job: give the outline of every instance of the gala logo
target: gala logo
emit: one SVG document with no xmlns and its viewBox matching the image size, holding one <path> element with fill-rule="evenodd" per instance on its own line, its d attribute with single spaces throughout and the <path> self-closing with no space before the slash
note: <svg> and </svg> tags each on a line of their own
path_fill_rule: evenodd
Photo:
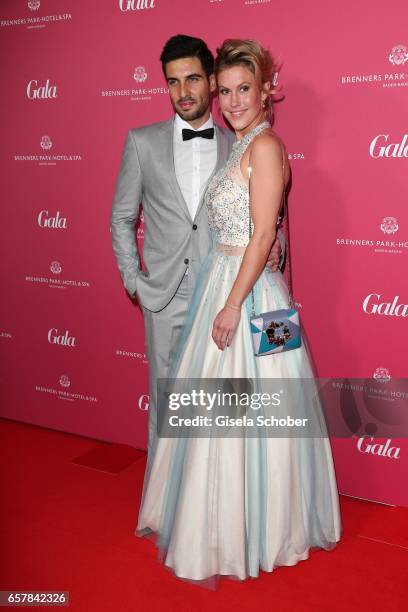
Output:
<svg viewBox="0 0 408 612">
<path fill-rule="evenodd" d="M 155 7 L 155 0 L 119 0 L 119 7 L 122 12 L 133 11 L 137 10 L 152 9 Z"/>
<path fill-rule="evenodd" d="M 380 302 L 381 294 L 370 293 L 364 300 L 363 305 L 363 310 L 368 314 L 373 314 L 389 316 L 404 317 L 408 317 L 408 304 L 398 304 L 399 296 L 395 296 L 392 302 Z"/>
<path fill-rule="evenodd" d="M 370 156 L 376 159 L 384 157 L 389 157 L 408 158 L 408 143 L 407 145 L 408 135 L 404 134 L 401 142 L 387 144 L 389 138 L 389 134 L 379 134 L 371 141 L 369 149 L 370 153 Z"/>
<path fill-rule="evenodd" d="M 64 346 L 75 347 L 76 345 L 76 338 L 69 336 L 69 330 L 66 330 L 64 334 L 60 334 L 56 328 L 51 328 L 48 332 L 48 343 L 53 344 Z"/>
<path fill-rule="evenodd" d="M 60 217 L 60 211 L 57 211 L 56 216 L 49 216 L 48 210 L 41 210 L 39 214 L 37 219 L 39 227 L 45 228 L 60 229 L 67 229 L 67 219 L 64 217 Z"/>
<path fill-rule="evenodd" d="M 377 443 L 371 444 L 366 441 L 367 436 L 363 436 L 358 439 L 357 446 L 359 452 L 369 454 L 377 455 L 383 457 L 398 459 L 400 452 L 400 448 L 391 446 L 391 439 L 387 439 L 386 443 L 384 444 Z M 369 440 L 373 441 L 372 436 Z"/>
<path fill-rule="evenodd" d="M 145 394 L 144 394 L 140 396 L 138 400 L 138 407 L 140 410 L 147 411 L 149 408 L 149 395 Z"/>
<path fill-rule="evenodd" d="M 43 99 L 48 99 L 57 98 L 57 89 L 55 85 L 51 86 L 49 81 L 47 78 L 46 84 L 42 86 L 38 86 L 38 80 L 29 80 L 27 87 L 27 96 L 30 100 Z"/>
</svg>

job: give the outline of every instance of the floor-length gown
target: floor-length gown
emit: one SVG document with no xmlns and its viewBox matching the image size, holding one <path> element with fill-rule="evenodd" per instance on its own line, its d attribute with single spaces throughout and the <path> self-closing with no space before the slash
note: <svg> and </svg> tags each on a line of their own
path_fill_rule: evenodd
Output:
<svg viewBox="0 0 408 612">
<path fill-rule="evenodd" d="M 260 569 L 270 573 L 278 566 L 290 566 L 308 558 L 310 549 L 333 549 L 340 538 L 342 530 L 334 466 L 328 436 L 313 438 L 246 438 L 218 437 L 158 438 L 144 482 L 136 535 L 151 537 L 158 547 L 160 560 L 180 578 L 214 588 L 219 576 L 226 576 L 240 580 L 258 576 Z M 205 198 L 214 245 L 204 263 L 197 281 L 186 323 L 172 358 L 169 375 L 175 378 L 242 378 L 271 379 L 310 378 L 314 376 L 306 342 L 299 349 L 258 357 L 254 357 L 249 320 L 250 310 L 248 300 L 243 304 L 241 319 L 230 347 L 220 351 L 211 337 L 214 318 L 224 306 L 239 269 L 248 238 L 249 193 L 240 169 L 240 160 L 248 145 L 256 135 L 270 126 L 264 121 L 235 143 L 228 162 L 210 181 Z M 254 291 L 257 313 L 288 307 L 288 290 L 282 274 L 265 269 L 257 280 Z M 321 405 L 318 400 L 310 407 L 324 423 Z"/>
</svg>

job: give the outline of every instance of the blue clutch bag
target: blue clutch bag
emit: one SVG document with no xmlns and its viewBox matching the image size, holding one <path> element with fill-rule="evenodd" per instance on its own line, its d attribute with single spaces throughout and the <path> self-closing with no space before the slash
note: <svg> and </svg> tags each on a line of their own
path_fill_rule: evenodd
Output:
<svg viewBox="0 0 408 612">
<path fill-rule="evenodd" d="M 257 356 L 271 354 L 298 348 L 301 346 L 301 335 L 299 317 L 297 309 L 291 308 L 262 313 L 251 318 L 250 322 L 254 354 Z"/>
</svg>

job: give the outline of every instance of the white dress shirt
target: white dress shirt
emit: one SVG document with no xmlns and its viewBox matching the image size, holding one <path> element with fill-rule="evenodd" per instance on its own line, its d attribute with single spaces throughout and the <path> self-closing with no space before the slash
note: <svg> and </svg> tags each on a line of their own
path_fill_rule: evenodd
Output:
<svg viewBox="0 0 408 612">
<path fill-rule="evenodd" d="M 182 136 L 182 128 L 193 129 L 191 125 L 176 114 L 174 122 L 174 161 L 176 178 L 189 210 L 192 220 L 194 220 L 200 200 L 203 194 L 208 181 L 215 167 L 217 159 L 217 152 L 216 131 L 213 139 L 209 139 L 198 137 L 189 140 L 183 141 Z M 211 114 L 209 120 L 195 131 L 198 131 L 215 127 Z"/>
</svg>

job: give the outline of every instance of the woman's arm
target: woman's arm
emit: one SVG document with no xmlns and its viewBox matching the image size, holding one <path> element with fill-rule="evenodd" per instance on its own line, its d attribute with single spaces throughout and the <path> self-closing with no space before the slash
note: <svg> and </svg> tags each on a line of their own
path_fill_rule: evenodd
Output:
<svg viewBox="0 0 408 612">
<path fill-rule="evenodd" d="M 282 151 L 280 143 L 276 137 L 269 133 L 264 133 L 253 140 L 250 156 L 251 173 L 250 184 L 250 206 L 253 223 L 253 232 L 243 257 L 239 272 L 226 302 L 226 306 L 220 311 L 214 321 L 213 327 L 212 338 L 221 350 L 230 345 L 239 322 L 241 307 L 246 297 L 264 268 L 273 242 L 276 236 L 276 226 L 278 213 L 280 208 L 284 184 L 282 168 Z"/>
</svg>

